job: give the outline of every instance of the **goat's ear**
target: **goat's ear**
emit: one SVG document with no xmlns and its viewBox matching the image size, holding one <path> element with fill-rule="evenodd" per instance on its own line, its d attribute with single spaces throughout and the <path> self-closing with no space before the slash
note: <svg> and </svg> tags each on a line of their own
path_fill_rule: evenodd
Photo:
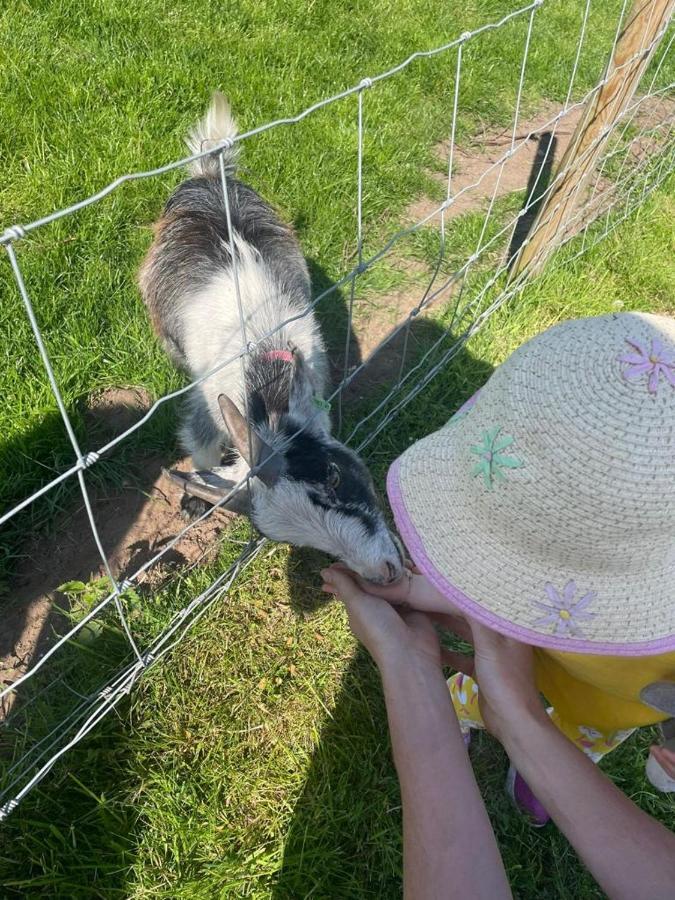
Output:
<svg viewBox="0 0 675 900">
<path fill-rule="evenodd" d="M 295 348 L 293 354 L 294 359 L 289 398 L 289 412 L 301 419 L 309 418 L 316 410 L 315 401 L 316 387 L 310 370 L 306 363 L 303 354 Z"/>
<path fill-rule="evenodd" d="M 233 446 L 251 469 L 255 466 L 259 455 L 260 443 L 258 436 L 251 430 L 249 435 L 249 427 L 246 420 L 232 400 L 224 394 L 218 396 L 219 407 Z"/>
<path fill-rule="evenodd" d="M 234 447 L 251 469 L 259 467 L 257 475 L 266 486 L 271 487 L 278 479 L 281 473 L 283 461 L 279 453 L 275 453 L 251 428 L 249 436 L 249 425 L 234 403 L 227 395 L 221 394 L 218 398 L 219 406 L 226 426 Z"/>
</svg>

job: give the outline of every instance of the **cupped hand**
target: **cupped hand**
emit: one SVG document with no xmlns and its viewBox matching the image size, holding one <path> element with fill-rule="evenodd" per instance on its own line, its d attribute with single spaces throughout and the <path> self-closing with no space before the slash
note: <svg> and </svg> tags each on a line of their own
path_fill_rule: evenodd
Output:
<svg viewBox="0 0 675 900">
<path fill-rule="evenodd" d="M 366 581 L 353 573 L 350 573 L 360 588 L 368 594 L 380 597 L 395 605 L 403 604 L 419 611 L 446 614 L 455 614 L 459 611 L 447 598 L 437 590 L 420 570 L 411 563 L 407 563 L 403 577 L 393 585 L 379 585 Z M 347 571 L 341 564 L 337 564 L 338 568 Z"/>
<path fill-rule="evenodd" d="M 356 576 L 343 566 L 335 565 L 321 572 L 324 582 L 323 591 L 335 595 L 343 601 L 347 611 L 351 630 L 372 655 L 380 669 L 396 666 L 412 661 L 441 671 L 441 649 L 437 632 L 429 618 L 422 613 L 395 605 L 390 602 L 363 589 Z"/>
<path fill-rule="evenodd" d="M 546 717 L 535 682 L 533 648 L 494 631 L 463 614 L 426 613 L 409 609 L 410 598 L 416 599 L 420 596 L 400 583 L 388 587 L 369 585 L 339 563 L 321 572 L 325 582 L 323 590 L 338 596 L 344 601 L 353 633 L 369 650 L 381 669 L 389 665 L 400 665 L 402 660 L 411 656 L 438 669 L 444 665 L 471 675 L 479 685 L 479 702 L 482 716 L 488 730 L 503 742 L 526 717 Z M 475 654 L 470 655 L 442 649 L 434 624 L 473 645 Z M 454 607 L 439 594 L 448 609 Z M 428 591 L 426 579 L 421 592 Z"/>
</svg>

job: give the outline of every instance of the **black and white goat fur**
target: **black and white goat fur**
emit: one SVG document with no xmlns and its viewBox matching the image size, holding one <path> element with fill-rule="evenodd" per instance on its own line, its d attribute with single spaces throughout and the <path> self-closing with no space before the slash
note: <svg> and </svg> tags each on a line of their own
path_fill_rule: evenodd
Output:
<svg viewBox="0 0 675 900">
<path fill-rule="evenodd" d="M 223 150 L 239 287 L 247 336 L 255 349 L 245 357 L 244 374 L 239 360 L 223 367 L 189 392 L 189 400 L 180 438 L 196 469 L 217 473 L 222 495 L 255 468 L 258 474 L 251 481 L 251 508 L 242 509 L 246 488 L 235 495 L 229 507 L 249 513 L 259 531 L 271 539 L 317 548 L 345 562 L 363 577 L 381 583 L 396 580 L 402 573 L 402 556 L 378 506 L 369 472 L 358 456 L 330 435 L 330 418 L 322 403 L 328 376 L 327 358 L 318 323 L 309 305 L 311 296 L 309 272 L 295 235 L 255 191 L 234 177 L 238 146 Z M 139 284 L 155 330 L 173 362 L 197 380 L 242 349 L 242 337 L 228 227 L 218 157 L 210 154 L 192 163 L 191 178 L 176 188 L 156 226 L 154 240 L 140 271 Z M 204 119 L 192 131 L 187 142 L 194 154 L 219 145 L 237 133 L 226 98 L 217 93 Z M 230 466 L 223 467 L 223 454 L 234 449 L 238 455 Z"/>
</svg>

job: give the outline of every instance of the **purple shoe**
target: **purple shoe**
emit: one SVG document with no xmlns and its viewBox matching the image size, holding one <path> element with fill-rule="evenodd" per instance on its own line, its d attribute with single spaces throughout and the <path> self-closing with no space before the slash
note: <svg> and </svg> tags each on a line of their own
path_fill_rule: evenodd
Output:
<svg viewBox="0 0 675 900">
<path fill-rule="evenodd" d="M 506 790 L 517 808 L 528 817 L 533 827 L 544 827 L 550 820 L 550 816 L 532 792 L 527 784 L 511 764 L 508 772 L 506 784 Z"/>
</svg>

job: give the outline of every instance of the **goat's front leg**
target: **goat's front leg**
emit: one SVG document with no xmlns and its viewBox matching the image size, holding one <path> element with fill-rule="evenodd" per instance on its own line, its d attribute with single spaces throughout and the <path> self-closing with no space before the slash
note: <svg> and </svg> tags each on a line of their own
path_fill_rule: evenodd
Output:
<svg viewBox="0 0 675 900">
<path fill-rule="evenodd" d="M 216 466 L 204 471 L 204 479 L 208 485 L 213 485 L 224 497 L 233 491 L 236 486 L 245 481 L 249 468 L 246 462 L 238 456 L 235 461 L 229 465 L 221 466 Z M 181 498 L 181 515 L 188 522 L 193 521 L 203 516 L 214 503 L 203 497 L 192 494 L 186 491 Z M 223 506 L 224 509 L 246 515 L 250 514 L 249 487 L 244 483 Z"/>
</svg>

